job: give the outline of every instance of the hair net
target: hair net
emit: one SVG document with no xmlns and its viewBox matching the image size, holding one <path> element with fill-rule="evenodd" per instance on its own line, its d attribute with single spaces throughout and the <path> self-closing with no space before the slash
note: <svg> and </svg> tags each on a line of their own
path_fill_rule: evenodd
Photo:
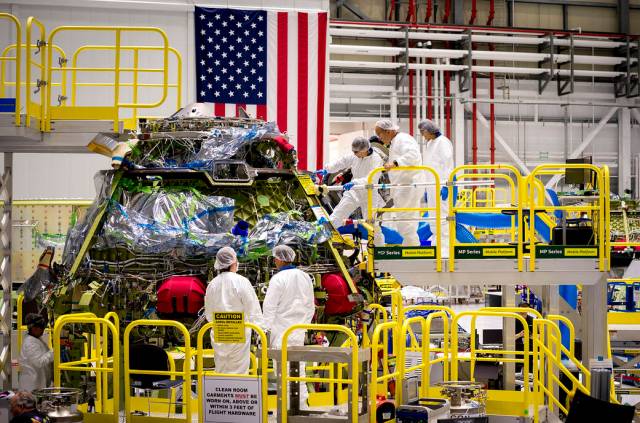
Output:
<svg viewBox="0 0 640 423">
<path fill-rule="evenodd" d="M 442 131 L 440 129 L 432 120 L 426 119 L 421 121 L 418 125 L 419 130 L 422 131 L 426 131 L 432 134 L 435 134 Z"/>
<path fill-rule="evenodd" d="M 365 151 L 369 149 L 370 148 L 370 144 L 369 140 L 364 137 L 360 136 L 353 138 L 352 145 L 352 151 L 356 152 Z"/>
<path fill-rule="evenodd" d="M 35 313 L 31 313 L 26 316 L 25 321 L 26 324 L 29 329 L 36 327 L 44 328 L 46 327 L 46 323 L 44 318 L 40 315 Z"/>
<path fill-rule="evenodd" d="M 275 258 L 288 263 L 294 262 L 296 256 L 295 252 L 291 247 L 284 245 L 277 245 L 273 250 L 273 255 Z"/>
<path fill-rule="evenodd" d="M 223 247 L 218 251 L 216 255 L 216 259 L 214 265 L 214 269 L 219 270 L 228 268 L 232 265 L 237 261 L 237 256 L 235 250 L 230 247 Z"/>
<path fill-rule="evenodd" d="M 12 405 L 23 408 L 28 409 L 34 409 L 36 406 L 36 402 L 34 396 L 30 392 L 26 391 L 18 391 L 12 396 L 10 401 Z"/>
<path fill-rule="evenodd" d="M 383 130 L 396 131 L 399 129 L 399 126 L 393 123 L 391 120 L 387 119 L 381 119 L 383 120 L 378 120 L 375 125 L 377 127 Z"/>
</svg>

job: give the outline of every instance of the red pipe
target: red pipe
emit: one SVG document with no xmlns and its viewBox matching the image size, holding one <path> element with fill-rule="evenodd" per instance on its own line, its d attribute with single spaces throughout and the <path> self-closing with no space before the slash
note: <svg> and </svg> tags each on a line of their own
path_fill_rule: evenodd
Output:
<svg viewBox="0 0 640 423">
<path fill-rule="evenodd" d="M 477 154 L 478 150 L 477 137 L 477 104 L 475 101 L 472 105 L 472 114 L 473 112 L 472 121 L 472 164 L 477 164 Z M 472 72 L 472 97 L 476 100 L 477 92 L 477 74 L 474 72 Z"/>
<path fill-rule="evenodd" d="M 413 109 L 414 103 L 413 99 L 414 71 L 410 69 L 409 74 L 409 132 L 412 136 L 414 133 L 414 107 Z"/>
<path fill-rule="evenodd" d="M 396 0 L 391 0 L 388 21 L 392 21 L 393 19 L 394 14 L 396 6 Z"/>
<path fill-rule="evenodd" d="M 490 104 L 490 163 L 493 164 L 495 163 L 495 105 L 492 101 Z M 494 0 L 490 0 L 489 11 L 487 22 L 487 26 L 492 25 L 495 14 L 495 9 Z M 489 91 L 490 95 L 490 99 L 494 99 L 495 83 L 495 77 L 493 71 L 490 74 L 490 86 Z M 495 47 L 493 44 L 489 44 L 489 48 L 491 51 L 495 51 Z M 490 66 L 493 67 L 494 65 L 494 61 L 490 59 Z"/>
<path fill-rule="evenodd" d="M 378 27 L 393 27 L 397 29 L 401 29 L 408 26 L 415 28 L 430 30 L 455 30 L 457 31 L 469 29 L 486 33 L 518 33 L 536 35 L 545 35 L 551 32 L 555 35 L 560 36 L 565 36 L 576 32 L 566 31 L 544 31 L 529 29 L 498 27 L 493 27 L 489 29 L 484 26 L 454 25 L 430 24 L 419 24 L 411 25 L 391 22 L 359 21 L 351 21 L 332 19 L 330 23 L 338 25 L 349 25 L 360 26 L 365 25 L 370 27 L 374 25 Z M 588 37 L 624 38 L 626 40 L 626 34 L 616 33 L 581 32 L 579 36 Z"/>
<path fill-rule="evenodd" d="M 474 25 L 476 17 L 477 17 L 477 2 L 476 0 L 472 0 L 471 5 L 471 17 L 470 15 L 469 25 Z"/>
<path fill-rule="evenodd" d="M 493 164 L 495 163 L 495 105 L 492 101 L 490 104 L 490 163 Z M 494 91 L 495 79 L 494 74 L 492 71 L 490 74 L 490 85 L 489 92 L 491 101 L 494 99 Z M 494 67 L 494 61 L 492 59 L 489 66 Z M 490 48 L 493 52 L 495 49 L 491 44 Z"/>
<path fill-rule="evenodd" d="M 495 7 L 494 0 L 490 0 L 489 7 L 489 12 L 487 20 L 487 26 L 491 26 L 494 18 L 495 16 Z"/>
<path fill-rule="evenodd" d="M 451 0 L 446 0 L 445 2 L 445 6 L 443 18 L 443 23 L 448 23 L 449 18 L 451 10 Z"/>
<path fill-rule="evenodd" d="M 451 91 L 450 86 L 450 74 L 449 70 L 444 72 L 445 84 L 445 95 L 447 99 L 445 101 L 445 107 L 446 129 L 446 136 L 450 138 L 451 136 L 451 102 L 449 99 Z"/>
<path fill-rule="evenodd" d="M 416 7 L 415 0 L 409 0 L 407 17 L 406 21 L 410 23 L 411 24 L 417 24 Z"/>
<path fill-rule="evenodd" d="M 426 8 L 425 22 L 428 24 L 430 20 L 432 15 L 433 5 L 433 0 L 427 0 L 426 7 Z"/>
</svg>

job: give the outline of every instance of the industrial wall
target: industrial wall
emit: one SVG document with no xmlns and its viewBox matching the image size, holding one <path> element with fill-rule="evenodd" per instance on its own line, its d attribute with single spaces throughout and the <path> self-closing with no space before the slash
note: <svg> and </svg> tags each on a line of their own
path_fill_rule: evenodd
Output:
<svg viewBox="0 0 640 423">
<path fill-rule="evenodd" d="M 28 16 L 36 16 L 50 29 L 63 25 L 111 25 L 158 26 L 167 33 L 172 46 L 182 54 L 184 82 L 181 102 L 185 104 L 195 99 L 192 0 L 121 1 L 67 0 L 48 2 L 41 0 L 24 0 L 9 2 L 0 0 L 0 10 L 15 14 L 24 22 Z M 608 109 L 604 107 L 501 104 L 496 106 L 496 130 L 511 148 L 523 158 L 528 166 L 545 161 L 561 160 L 588 135 Z M 14 194 L 17 199 L 46 197 L 93 198 L 92 174 L 97 170 L 108 166 L 108 159 L 94 155 L 49 154 L 45 155 L 16 154 L 14 160 Z M 516 2 L 513 14 L 514 23 L 518 26 L 544 28 L 562 28 L 561 5 L 529 4 Z M 569 6 L 569 26 L 587 31 L 617 31 L 616 8 Z M 615 115 L 584 153 L 594 155 L 597 161 L 611 166 L 615 178 L 618 159 L 618 129 Z M 333 111 L 342 109 L 332 106 L 331 133 L 336 136 L 358 130 L 371 133 L 373 121 L 389 112 L 382 99 L 379 105 L 372 105 L 370 118 L 354 122 Z M 523 97 L 533 98 L 537 96 L 535 82 L 505 77 L 497 81 L 496 97 L 513 100 Z M 615 102 L 610 84 L 581 83 L 576 86 L 576 93 L 564 98 L 572 101 L 593 100 Z M 280 0 L 278 8 L 331 9 L 335 15 L 334 3 L 327 0 Z M 350 0 L 372 19 L 381 20 L 384 15 L 384 1 Z M 203 1 L 198 5 L 223 6 L 270 7 L 274 2 L 255 0 Z M 59 40 L 70 51 L 81 45 L 108 43 L 102 35 L 88 38 L 68 36 Z M 100 104 L 113 96 L 107 89 L 88 89 L 80 94 L 83 104 Z M 480 161 L 488 161 L 489 137 L 487 129 L 478 124 L 478 156 Z M 507 25 L 507 9 L 504 2 L 496 1 L 495 25 Z M 176 92 L 171 92 L 165 106 L 148 114 L 167 115 L 175 110 Z M 632 114 L 632 156 L 640 154 L 638 143 L 640 129 Z M 467 119 L 464 139 L 453 139 L 457 143 L 465 143 L 465 160 L 470 160 L 471 151 L 469 138 L 471 121 Z M 640 32 L 640 9 L 631 9 L 630 16 L 632 31 Z M 478 23 L 486 22 L 488 1 L 478 0 Z M 127 36 L 126 42 L 157 44 L 158 40 Z M 12 38 L 11 30 L 0 30 L 0 41 L 5 46 Z M 97 64 L 113 59 L 104 54 L 101 59 L 89 55 L 83 59 Z M 480 78 L 478 94 L 487 98 L 487 81 Z M 148 67 L 157 63 L 158 57 L 145 57 L 140 60 Z M 495 157 L 499 161 L 509 159 L 498 146 Z M 86 82 L 102 80 L 108 75 L 87 76 Z M 540 98 L 557 99 L 552 88 Z M 480 104 L 479 111 L 488 117 L 488 104 Z M 331 152 L 348 151 L 341 146 L 331 148 Z M 465 1 L 465 14 L 470 14 L 470 1 Z M 332 98 L 345 96 L 332 89 Z M 614 0 L 599 0 L 598 3 L 618 3 Z M 401 124 L 408 129 L 408 119 L 401 119 Z M 149 90 L 147 95 L 152 99 L 158 94 Z M 640 6 L 640 0 L 631 0 L 631 5 Z M 338 142 L 348 142 L 348 136 L 342 136 Z M 347 11 L 341 18 L 348 19 Z M 150 75 L 147 81 L 155 81 Z"/>
</svg>

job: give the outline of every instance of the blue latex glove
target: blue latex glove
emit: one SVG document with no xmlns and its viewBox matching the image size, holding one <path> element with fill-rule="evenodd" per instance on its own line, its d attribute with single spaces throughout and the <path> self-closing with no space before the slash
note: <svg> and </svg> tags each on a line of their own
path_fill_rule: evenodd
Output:
<svg viewBox="0 0 640 423">
<path fill-rule="evenodd" d="M 442 200 L 445 201 L 448 199 L 448 187 L 444 186 L 442 187 L 441 188 L 440 195 Z"/>
<path fill-rule="evenodd" d="M 354 183 L 353 182 L 349 182 L 343 185 L 343 190 L 345 191 L 349 191 L 354 185 Z"/>
<path fill-rule="evenodd" d="M 324 169 L 320 169 L 315 171 L 315 179 L 320 183 L 322 183 L 328 174 L 328 172 Z"/>
</svg>

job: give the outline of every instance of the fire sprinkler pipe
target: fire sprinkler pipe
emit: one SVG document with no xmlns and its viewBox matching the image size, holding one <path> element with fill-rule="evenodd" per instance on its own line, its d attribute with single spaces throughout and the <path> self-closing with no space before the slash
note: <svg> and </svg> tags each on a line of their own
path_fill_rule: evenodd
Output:
<svg viewBox="0 0 640 423">
<path fill-rule="evenodd" d="M 425 22 L 428 24 L 430 21 L 432 15 L 433 5 L 433 0 L 427 0 L 426 9 Z"/>
<path fill-rule="evenodd" d="M 451 10 L 451 0 L 445 0 L 445 5 L 443 17 L 443 23 L 446 24 L 448 23 Z"/>
</svg>

